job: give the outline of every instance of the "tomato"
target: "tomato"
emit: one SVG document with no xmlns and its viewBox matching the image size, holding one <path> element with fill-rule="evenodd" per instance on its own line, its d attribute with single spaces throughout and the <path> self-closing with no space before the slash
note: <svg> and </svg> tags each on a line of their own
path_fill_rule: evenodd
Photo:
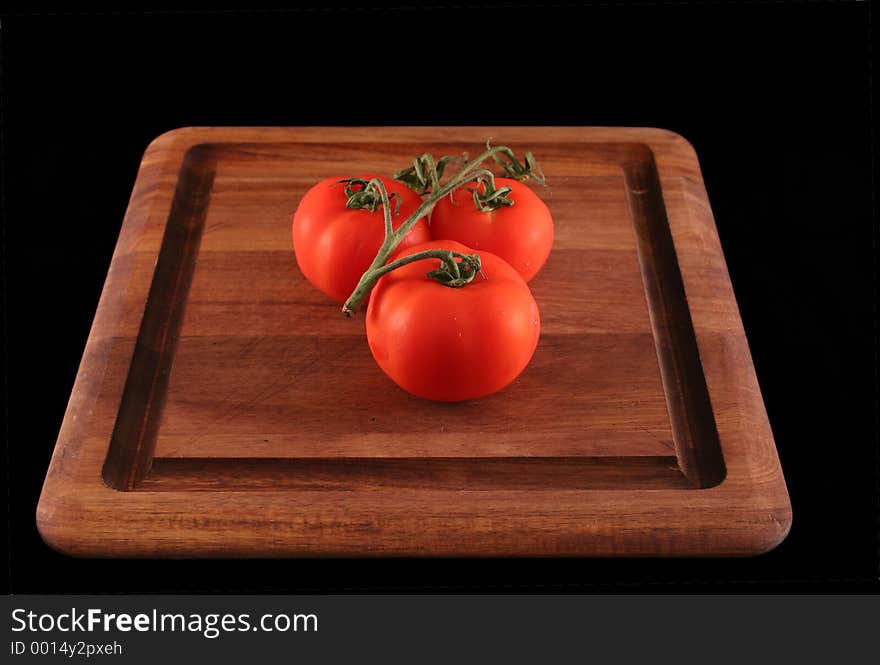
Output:
<svg viewBox="0 0 880 665">
<path fill-rule="evenodd" d="M 529 186 L 517 180 L 499 177 L 495 179 L 496 189 L 507 185 L 512 190 L 508 196 L 515 204 L 511 206 L 503 206 L 488 212 L 479 211 L 474 205 L 472 193 L 463 187 L 436 203 L 431 215 L 430 222 L 432 239 L 447 239 L 459 241 L 477 251 L 486 250 L 500 256 L 514 267 L 526 281 L 531 280 L 545 264 L 552 248 L 554 236 L 554 226 L 551 214 L 547 206 Z"/>
<path fill-rule="evenodd" d="M 381 204 L 374 211 L 346 208 L 345 184 L 339 182 L 343 177 L 334 177 L 322 181 L 310 189 L 302 198 L 293 216 L 292 227 L 293 246 L 298 266 L 308 281 L 327 295 L 339 302 L 344 302 L 355 288 L 360 278 L 375 258 L 384 239 L 384 214 Z M 407 187 L 388 178 L 380 176 L 389 194 L 395 192 L 400 198 L 399 213 L 393 217 L 392 228 L 397 229 L 422 202 L 418 195 Z M 426 219 L 421 219 L 400 243 L 397 251 L 410 245 L 431 240 Z M 396 201 L 391 199 L 391 210 L 395 211 Z M 368 180 L 377 176 L 358 176 Z"/>
<path fill-rule="evenodd" d="M 419 260 L 383 275 L 370 294 L 366 316 L 366 329 L 369 346 L 378 366 L 400 387 L 416 396 L 439 401 L 461 401 L 495 393 L 513 382 L 531 361 L 540 336 L 540 319 L 538 307 L 525 281 L 508 263 L 490 252 L 479 252 L 484 278 L 477 274 L 471 283 L 459 288 L 447 287 L 425 275 L 439 266 L 439 259 Z M 472 255 L 474 250 L 454 241 L 433 241 L 410 247 L 399 254 L 398 258 L 424 250 L 441 248 Z"/>
</svg>

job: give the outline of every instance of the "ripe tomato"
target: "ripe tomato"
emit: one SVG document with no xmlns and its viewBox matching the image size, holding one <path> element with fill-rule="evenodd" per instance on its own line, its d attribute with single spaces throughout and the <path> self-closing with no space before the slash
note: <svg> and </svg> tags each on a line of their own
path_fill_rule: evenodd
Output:
<svg viewBox="0 0 880 665">
<path fill-rule="evenodd" d="M 366 329 L 369 346 L 378 365 L 399 386 L 417 396 L 438 401 L 459 401 L 489 395 L 507 386 L 524 370 L 533 356 L 540 335 L 540 319 L 538 307 L 525 281 L 508 263 L 488 252 L 479 252 L 485 279 L 478 274 L 469 285 L 458 288 L 447 287 L 425 275 L 439 266 L 439 259 L 419 260 L 383 275 L 371 292 L 366 315 Z M 454 241 L 433 241 L 408 248 L 398 258 L 424 250 L 441 248 L 472 255 L 474 250 Z"/>
<path fill-rule="evenodd" d="M 344 302 L 355 288 L 360 278 L 375 258 L 384 238 L 384 213 L 381 205 L 374 211 L 346 208 L 345 184 L 339 182 L 343 177 L 325 179 L 313 187 L 303 196 L 293 217 L 292 226 L 293 246 L 298 266 L 306 278 L 318 289 L 339 302 Z M 421 203 L 421 199 L 409 188 L 388 178 L 379 176 L 389 193 L 394 192 L 400 197 L 399 213 L 393 217 L 393 228 L 397 229 Z M 397 250 L 431 239 L 426 219 L 421 219 L 399 245 Z M 391 210 L 395 211 L 396 201 L 391 199 Z M 376 176 L 360 176 L 367 181 Z"/>
<path fill-rule="evenodd" d="M 514 267 L 526 281 L 531 280 L 545 264 L 553 245 L 554 227 L 551 214 L 546 205 L 529 186 L 517 180 L 499 177 L 495 179 L 496 187 L 509 186 L 512 190 L 508 196 L 515 204 L 511 206 L 503 206 L 488 212 L 479 211 L 474 205 L 472 193 L 464 188 L 454 191 L 452 201 L 448 196 L 437 202 L 432 212 L 430 223 L 432 240 L 447 239 L 459 241 L 477 251 L 486 250 L 500 256 Z"/>
</svg>

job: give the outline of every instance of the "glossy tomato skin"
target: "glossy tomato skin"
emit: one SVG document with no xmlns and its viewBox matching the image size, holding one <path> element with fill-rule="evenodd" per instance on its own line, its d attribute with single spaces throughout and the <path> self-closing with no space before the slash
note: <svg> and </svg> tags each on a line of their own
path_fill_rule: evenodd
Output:
<svg viewBox="0 0 880 665">
<path fill-rule="evenodd" d="M 297 263 L 307 280 L 327 295 L 341 303 L 350 296 L 361 276 L 373 261 L 384 239 L 384 215 L 381 205 L 375 211 L 346 209 L 345 185 L 338 181 L 347 176 L 327 178 L 314 186 L 303 196 L 294 214 L 292 224 L 292 240 Z M 409 188 L 386 177 L 379 176 L 389 193 L 394 192 L 400 196 L 401 203 L 399 212 L 393 219 L 393 228 L 397 229 L 421 203 L 421 199 Z M 398 247 L 398 252 L 411 245 L 430 240 L 429 229 L 425 219 L 420 219 Z M 367 180 L 377 176 L 368 174 L 357 177 Z M 396 203 L 391 200 L 392 212 Z"/>
<path fill-rule="evenodd" d="M 461 288 L 450 288 L 426 277 L 426 273 L 439 267 L 439 259 L 420 260 L 390 272 L 381 278 L 371 293 L 366 314 L 366 328 L 369 346 L 378 366 L 400 387 L 416 396 L 437 401 L 460 401 L 492 394 L 508 386 L 526 367 L 534 354 L 540 334 L 540 317 L 538 307 L 525 281 L 508 263 L 488 252 L 479 252 L 486 280 L 478 274 L 471 283 Z M 427 249 L 442 248 L 473 255 L 474 250 L 454 241 L 433 241 L 412 247 L 401 253 L 400 257 Z"/>
<path fill-rule="evenodd" d="M 489 212 L 479 211 L 474 205 L 472 192 L 462 188 L 437 202 L 432 212 L 430 222 L 432 240 L 446 239 L 455 240 L 471 247 L 476 251 L 486 250 L 499 256 L 512 265 L 528 283 L 545 264 L 552 248 L 554 237 L 554 225 L 551 213 L 546 205 L 528 185 L 513 179 L 505 178 L 495 178 L 496 187 L 509 186 L 512 190 L 509 196 L 514 202 L 514 206 L 504 206 Z"/>
</svg>

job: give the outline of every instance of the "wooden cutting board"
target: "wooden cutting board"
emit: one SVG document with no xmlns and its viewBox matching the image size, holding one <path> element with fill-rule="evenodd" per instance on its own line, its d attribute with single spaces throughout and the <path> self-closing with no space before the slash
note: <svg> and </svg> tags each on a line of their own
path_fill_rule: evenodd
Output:
<svg viewBox="0 0 880 665">
<path fill-rule="evenodd" d="M 310 128 L 184 128 L 158 136 L 144 156 L 38 506 L 37 523 L 45 542 L 65 553 L 84 556 L 200 557 L 445 555 L 650 556 L 752 555 L 771 549 L 787 535 L 792 517 L 788 495 L 695 152 L 681 136 L 658 129 L 562 127 Z M 419 153 L 478 155 L 489 138 L 522 154 L 531 149 L 547 175 L 551 190 L 536 189 L 553 212 L 557 232 L 551 258 L 531 286 L 542 316 L 542 336 L 532 362 L 513 385 L 490 397 L 459 404 L 432 403 L 408 395 L 387 379 L 370 356 L 361 317 L 351 320 L 303 279 L 295 264 L 290 235 L 291 216 L 306 189 L 327 176 L 402 169 Z"/>
</svg>

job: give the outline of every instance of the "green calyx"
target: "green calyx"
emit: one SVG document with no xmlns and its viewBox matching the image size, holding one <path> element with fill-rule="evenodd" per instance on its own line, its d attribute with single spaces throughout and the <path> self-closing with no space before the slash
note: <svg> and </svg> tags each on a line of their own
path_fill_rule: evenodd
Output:
<svg viewBox="0 0 880 665">
<path fill-rule="evenodd" d="M 476 187 L 464 187 L 472 193 L 475 208 L 482 212 L 489 212 L 500 208 L 513 206 L 515 202 L 508 196 L 512 190 L 509 186 L 495 187 L 494 180 L 479 178 Z"/>
<path fill-rule="evenodd" d="M 393 178 L 409 187 L 421 196 L 440 188 L 440 180 L 447 164 L 462 158 L 451 156 L 443 156 L 436 162 L 429 152 L 415 158 L 412 165 L 395 173 Z"/>
<path fill-rule="evenodd" d="M 524 156 L 524 162 L 520 163 L 510 149 L 503 149 L 493 155 L 493 158 L 502 168 L 506 177 L 522 181 L 531 178 L 543 186 L 546 186 L 546 179 L 544 175 L 531 152 L 527 151 Z"/>
<path fill-rule="evenodd" d="M 358 178 L 348 178 L 337 181 L 346 185 L 344 189 L 347 199 L 346 204 L 346 208 L 351 209 L 364 209 L 374 213 L 379 207 L 383 203 L 381 193 L 374 182 Z M 393 214 L 395 217 L 399 212 L 401 203 L 400 196 L 393 192 L 387 195 L 389 200 L 394 199 L 395 207 Z"/>
<path fill-rule="evenodd" d="M 478 254 L 468 255 L 448 251 L 445 256 L 440 256 L 441 262 L 440 267 L 427 273 L 426 277 L 434 280 L 445 286 L 453 288 L 460 288 L 472 282 L 476 275 L 481 274 L 485 278 L 481 270 L 481 260 Z M 430 254 L 424 251 L 421 258 L 429 258 Z"/>
</svg>

